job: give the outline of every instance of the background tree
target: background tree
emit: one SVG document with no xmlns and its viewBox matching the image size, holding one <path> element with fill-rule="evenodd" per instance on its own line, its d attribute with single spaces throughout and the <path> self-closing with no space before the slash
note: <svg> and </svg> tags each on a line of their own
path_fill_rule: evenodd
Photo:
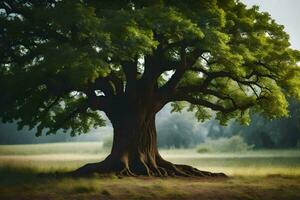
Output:
<svg viewBox="0 0 300 200">
<path fill-rule="evenodd" d="M 1 116 L 4 121 L 17 120 L 20 127 L 28 125 L 32 128 L 37 127 L 37 135 L 41 134 L 43 129 L 47 129 L 47 134 L 54 133 L 61 129 L 65 131 L 70 130 L 73 135 L 86 132 L 92 127 L 104 126 L 104 122 L 98 111 L 104 111 L 114 127 L 114 139 L 111 154 L 102 162 L 84 166 L 73 173 L 81 175 L 96 172 L 116 172 L 122 175 L 197 175 L 202 176 L 215 175 L 184 165 L 175 165 L 163 159 L 158 153 L 155 126 L 155 115 L 166 103 L 173 102 L 173 111 L 180 111 L 185 105 L 200 120 L 210 119 L 209 109 L 216 111 L 216 117 L 223 125 L 229 119 L 235 119 L 245 124 L 249 123 L 249 113 L 253 111 L 272 118 L 288 116 L 286 96 L 293 96 L 300 99 L 299 61 L 300 53 L 289 47 L 288 36 L 280 25 L 276 24 L 267 13 L 260 13 L 257 6 L 247 9 L 244 4 L 233 0 L 188 0 L 184 1 L 170 0 L 132 1 L 120 0 L 110 1 L 82 0 L 45 1 L 33 0 L 22 1 L 14 0 L 6 0 L 1 2 L 0 64 Z"/>
<path fill-rule="evenodd" d="M 197 122 L 192 114 L 193 113 L 181 112 L 180 115 L 169 115 L 166 119 L 158 118 L 156 125 L 158 134 L 157 138 L 158 142 L 158 148 L 192 148 L 205 140 L 205 133 L 202 132 L 205 128 L 202 127 L 203 124 Z M 168 112 L 167 110 L 164 112 Z"/>
<path fill-rule="evenodd" d="M 300 103 L 292 99 L 288 99 L 290 113 L 288 118 L 271 120 L 266 119 L 254 113 L 251 117 L 251 124 L 247 127 L 243 125 L 236 123 L 230 123 L 230 125 L 225 128 L 221 128 L 217 126 L 213 122 L 208 125 L 211 130 L 207 136 L 211 138 L 215 139 L 223 137 L 230 137 L 234 135 L 239 135 L 244 138 L 247 143 L 255 145 L 255 148 L 294 148 L 299 147 L 300 137 Z"/>
</svg>

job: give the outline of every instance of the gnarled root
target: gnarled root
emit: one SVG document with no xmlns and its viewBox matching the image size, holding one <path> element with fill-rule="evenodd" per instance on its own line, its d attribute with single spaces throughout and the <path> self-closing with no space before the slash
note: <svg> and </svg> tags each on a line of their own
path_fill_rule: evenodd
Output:
<svg viewBox="0 0 300 200">
<path fill-rule="evenodd" d="M 188 165 L 184 165 L 174 164 L 165 160 L 158 156 L 155 162 L 152 159 L 152 162 L 146 162 L 142 160 L 137 161 L 133 162 L 125 162 L 120 160 L 116 160 L 108 157 L 103 161 L 98 163 L 93 163 L 85 165 L 74 171 L 69 174 L 76 176 L 85 176 L 97 173 L 98 174 L 115 174 L 118 176 L 122 177 L 126 176 L 130 176 L 134 177 L 140 175 L 144 176 L 165 177 L 171 176 L 174 177 L 228 177 L 223 173 L 213 173 L 205 171 L 201 171 Z"/>
<path fill-rule="evenodd" d="M 169 175 L 173 176 L 192 177 L 228 177 L 223 173 L 214 173 L 205 171 L 201 171 L 191 166 L 179 164 L 174 164 L 159 157 L 158 162 L 160 166 L 161 166 L 167 171 Z"/>
</svg>

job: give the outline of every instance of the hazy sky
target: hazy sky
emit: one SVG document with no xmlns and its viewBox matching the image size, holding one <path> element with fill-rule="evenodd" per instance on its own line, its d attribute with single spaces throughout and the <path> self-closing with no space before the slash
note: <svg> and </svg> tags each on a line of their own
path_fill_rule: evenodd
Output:
<svg viewBox="0 0 300 200">
<path fill-rule="evenodd" d="M 259 5 L 261 11 L 266 11 L 271 14 L 272 18 L 275 19 L 278 24 L 281 24 L 285 26 L 285 29 L 287 33 L 289 33 L 290 37 L 290 41 L 293 48 L 300 50 L 300 0 L 241 0 L 241 1 L 250 6 L 255 5 Z"/>
</svg>

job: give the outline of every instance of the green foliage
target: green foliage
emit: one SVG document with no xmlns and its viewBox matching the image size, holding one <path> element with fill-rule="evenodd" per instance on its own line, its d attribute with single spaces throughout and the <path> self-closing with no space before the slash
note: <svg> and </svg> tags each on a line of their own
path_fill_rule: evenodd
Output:
<svg viewBox="0 0 300 200">
<path fill-rule="evenodd" d="M 171 108 L 171 113 L 176 112 L 180 112 L 185 108 L 186 104 L 185 102 L 172 102 L 171 104 L 172 110 Z"/>
<path fill-rule="evenodd" d="M 89 1 L 73 0 L 53 1 L 47 0 L 42 2 L 30 0 L 26 2 L 10 1 L 1 2 L 0 24 L 3 28 L 0 33 L 0 89 L 2 93 L 0 100 L 0 117 L 5 121 L 17 121 L 21 129 L 26 125 L 37 128 L 37 135 L 41 135 L 44 129 L 47 134 L 54 133 L 61 129 L 72 134 L 85 133 L 92 127 L 104 126 L 104 121 L 99 114 L 99 110 L 105 110 L 103 100 L 114 102 L 128 96 L 126 87 L 131 87 L 130 83 L 134 83 L 134 92 L 138 93 L 150 85 L 156 85 L 151 83 L 152 75 L 158 78 L 152 82 L 158 82 L 155 93 L 163 101 L 156 104 L 165 104 L 171 101 L 175 101 L 173 111 L 181 111 L 185 106 L 195 113 L 198 120 L 202 121 L 211 118 L 210 109 L 216 111 L 216 117 L 223 125 L 232 118 L 244 124 L 250 124 L 249 113 L 258 112 L 269 118 L 276 118 L 288 116 L 288 103 L 285 97 L 294 97 L 300 100 L 300 71 L 299 66 L 300 52 L 290 48 L 289 38 L 282 25 L 277 24 L 268 13 L 260 12 L 257 6 L 248 8 L 239 1 L 231 0 L 222 1 L 212 0 L 193 0 L 179 1 L 175 0 L 143 1 Z M 150 73 L 129 76 L 125 69 L 129 63 L 129 70 Z M 171 70 L 175 72 L 171 77 L 161 75 Z M 139 65 L 133 65 L 142 58 L 146 61 Z M 100 91 L 100 95 L 95 95 L 95 91 Z M 178 103 L 180 101 L 189 102 L 184 104 Z"/>
<path fill-rule="evenodd" d="M 197 105 L 195 105 L 191 104 L 187 111 L 192 112 L 196 113 L 195 114 L 196 119 L 201 122 L 205 122 L 204 121 L 211 118 L 212 117 L 210 113 L 210 112 L 207 111 L 207 109 L 205 109 L 205 107 Z"/>
</svg>

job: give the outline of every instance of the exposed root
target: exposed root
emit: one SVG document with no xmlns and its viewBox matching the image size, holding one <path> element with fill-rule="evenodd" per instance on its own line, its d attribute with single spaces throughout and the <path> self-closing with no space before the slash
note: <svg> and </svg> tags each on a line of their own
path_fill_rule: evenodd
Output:
<svg viewBox="0 0 300 200">
<path fill-rule="evenodd" d="M 75 176 L 87 176 L 91 175 L 95 173 L 104 174 L 108 174 L 114 171 L 115 171 L 111 164 L 112 164 L 111 160 L 108 156 L 106 159 L 98 163 L 90 163 L 83 166 L 74 171 L 69 173 L 70 175 Z"/>
<path fill-rule="evenodd" d="M 184 165 L 174 165 L 178 168 L 182 171 L 183 171 L 190 176 L 203 177 L 228 177 L 223 173 L 213 173 L 211 172 L 198 170 L 197 168 L 193 168 L 192 166 Z"/>
<path fill-rule="evenodd" d="M 163 177 L 167 177 L 168 175 L 168 174 L 167 170 L 161 167 L 158 167 L 158 169 L 160 172 L 160 173 Z"/>
<path fill-rule="evenodd" d="M 125 176 L 129 176 L 136 177 L 137 175 L 132 172 L 131 171 L 129 168 L 125 168 L 119 172 L 116 173 L 117 175 L 122 177 Z"/>
<path fill-rule="evenodd" d="M 186 165 L 173 164 L 173 163 L 166 161 L 159 156 L 155 163 L 151 162 L 147 163 L 143 161 L 129 165 L 118 160 L 117 162 L 112 160 L 113 159 L 108 158 L 101 162 L 97 163 L 88 164 L 70 173 L 71 175 L 76 176 L 85 176 L 90 175 L 95 173 L 100 174 L 115 174 L 120 177 L 128 177 L 126 176 L 135 177 L 140 175 L 144 176 L 165 177 L 171 176 L 172 177 L 228 177 L 222 173 L 213 173 L 205 171 L 201 171 L 196 168 Z"/>
</svg>

